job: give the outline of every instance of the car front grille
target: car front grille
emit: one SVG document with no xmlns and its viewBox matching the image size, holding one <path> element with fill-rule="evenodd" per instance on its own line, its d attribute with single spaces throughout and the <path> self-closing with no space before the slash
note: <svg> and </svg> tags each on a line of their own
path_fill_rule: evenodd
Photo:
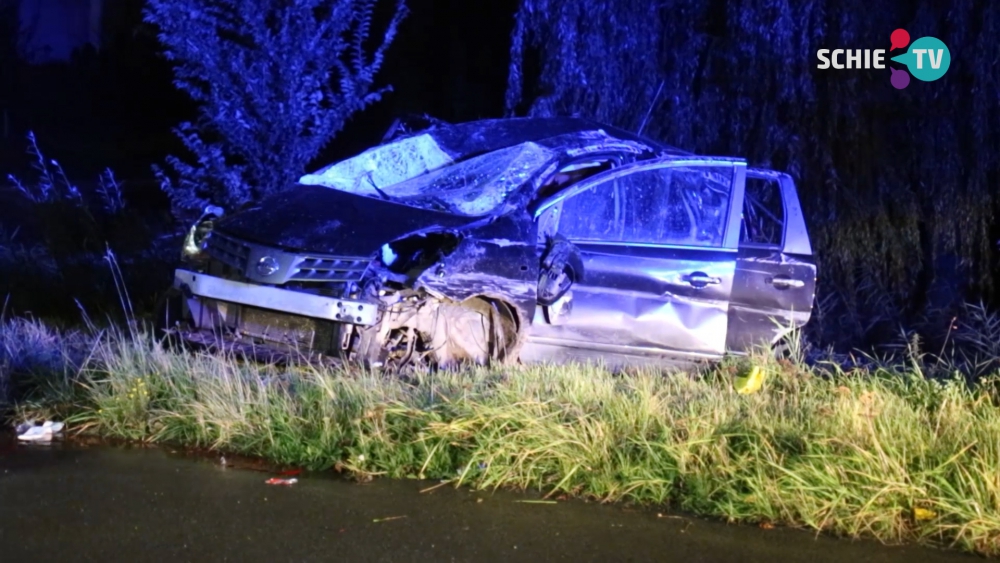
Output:
<svg viewBox="0 0 1000 563">
<path fill-rule="evenodd" d="M 355 282 L 359 281 L 370 260 L 365 258 L 308 255 L 299 257 L 295 262 L 289 281 L 308 282 Z"/>
<path fill-rule="evenodd" d="M 208 239 L 207 252 L 214 259 L 232 268 L 239 277 L 249 279 L 253 277 L 249 271 L 251 257 L 262 255 L 281 257 L 286 269 L 283 273 L 276 276 L 281 281 L 271 282 L 280 284 L 292 282 L 305 283 L 354 283 L 360 280 L 370 261 L 369 257 L 360 257 L 289 253 L 261 245 L 246 242 L 219 232 L 213 232 Z"/>
<path fill-rule="evenodd" d="M 249 244 L 227 236 L 218 232 L 214 232 L 208 237 L 207 244 L 207 253 L 214 258 L 235 269 L 242 274 L 246 271 L 251 249 Z"/>
</svg>

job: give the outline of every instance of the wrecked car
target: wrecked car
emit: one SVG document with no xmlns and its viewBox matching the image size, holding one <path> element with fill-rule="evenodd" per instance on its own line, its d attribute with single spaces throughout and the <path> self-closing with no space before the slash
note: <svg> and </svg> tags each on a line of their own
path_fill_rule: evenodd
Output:
<svg viewBox="0 0 1000 563">
<path fill-rule="evenodd" d="M 212 207 L 191 227 L 173 285 L 177 299 L 166 324 L 188 341 L 283 352 L 296 351 L 374 366 L 433 365 L 576 361 L 685 363 L 744 353 L 759 345 L 772 346 L 811 317 L 817 272 L 794 182 L 787 174 L 751 168 L 742 159 L 697 155 L 599 123 L 579 118 L 512 118 L 455 124 L 437 123 L 423 129 L 387 137 L 380 145 L 304 176 L 290 189 L 231 215 Z"/>
</svg>

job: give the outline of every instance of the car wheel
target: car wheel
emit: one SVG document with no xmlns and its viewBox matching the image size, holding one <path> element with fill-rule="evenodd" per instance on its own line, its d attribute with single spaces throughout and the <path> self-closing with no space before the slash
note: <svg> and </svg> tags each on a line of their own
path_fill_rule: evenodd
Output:
<svg viewBox="0 0 1000 563">
<path fill-rule="evenodd" d="M 500 301 L 477 297 L 460 302 L 427 299 L 420 304 L 394 313 L 397 317 L 389 327 L 370 327 L 361 332 L 357 349 L 357 359 L 368 366 L 398 370 L 405 368 L 451 368 L 469 364 L 482 365 L 512 361 L 516 358 L 516 350 L 519 339 L 517 312 L 510 306 Z"/>
<path fill-rule="evenodd" d="M 408 368 L 429 367 L 429 351 L 422 335 L 411 327 L 405 327 L 391 331 L 382 347 L 380 355 L 380 363 L 386 368 L 394 371 L 398 371 Z"/>
</svg>

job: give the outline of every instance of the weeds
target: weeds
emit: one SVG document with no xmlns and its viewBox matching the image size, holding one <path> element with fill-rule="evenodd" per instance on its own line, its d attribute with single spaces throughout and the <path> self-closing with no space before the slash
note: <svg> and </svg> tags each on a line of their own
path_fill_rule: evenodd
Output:
<svg viewBox="0 0 1000 563">
<path fill-rule="evenodd" d="M 596 366 L 531 366 L 417 374 L 409 383 L 368 370 L 295 365 L 283 368 L 240 361 L 231 355 L 171 352 L 141 333 L 105 332 L 93 337 L 73 392 L 54 385 L 56 400 L 72 427 L 115 438 L 215 448 L 320 470 L 335 468 L 365 480 L 376 476 L 428 478 L 479 488 L 529 489 L 608 502 L 666 505 L 735 522 L 782 524 L 849 536 L 949 545 L 985 555 L 1000 555 L 1000 417 L 996 375 L 970 387 L 962 377 L 927 379 L 918 354 L 911 363 L 845 371 L 833 363 L 823 368 L 762 356 L 722 364 L 701 374 L 666 374 L 643 369 L 622 378 Z M 60 350 L 60 338 L 37 323 L 6 321 L 3 341 Z M 766 373 L 763 390 L 744 396 L 733 390 L 732 377 L 750 364 Z M 49 401 L 38 399 L 20 409 L 51 408 Z M 58 360 L 42 364 L 59 374 Z"/>
<path fill-rule="evenodd" d="M 85 364 L 89 347 L 93 345 L 93 338 L 78 331 L 66 331 L 58 332 L 40 321 L 23 318 L 8 318 L 4 315 L 0 320 L 0 400 L 0 410 L 4 409 L 6 400 L 20 399 L 23 407 L 47 411 L 58 404 L 66 404 L 70 395 L 74 392 L 74 383 L 81 367 Z"/>
<path fill-rule="evenodd" d="M 24 207 L 11 214 L 19 219 L 19 227 L 10 235 L 0 225 L 0 295 L 13 295 L 12 308 L 21 313 L 28 311 L 45 317 L 78 318 L 77 305 L 109 314 L 118 312 L 120 305 L 106 296 L 127 293 L 125 285 L 138 290 L 138 305 L 150 310 L 157 294 L 169 284 L 169 274 L 180 245 L 171 225 L 159 225 L 128 205 L 123 186 L 110 169 L 105 170 L 91 187 L 83 189 L 73 183 L 57 161 L 44 156 L 35 136 L 29 132 L 27 153 L 32 164 L 33 175 L 26 179 L 8 176 L 9 189 L 20 196 L 17 203 Z M 127 310 L 128 321 L 134 321 L 135 311 Z"/>
<path fill-rule="evenodd" d="M 45 157 L 38 146 L 36 138 L 33 132 L 27 134 L 28 144 L 27 151 L 31 159 L 31 165 L 37 176 L 36 181 L 27 184 L 12 175 L 8 175 L 8 179 L 16 190 L 29 200 L 37 204 L 61 202 L 70 202 L 77 206 L 83 206 L 83 199 L 78 188 L 70 182 L 61 165 L 55 160 L 50 160 Z"/>
</svg>

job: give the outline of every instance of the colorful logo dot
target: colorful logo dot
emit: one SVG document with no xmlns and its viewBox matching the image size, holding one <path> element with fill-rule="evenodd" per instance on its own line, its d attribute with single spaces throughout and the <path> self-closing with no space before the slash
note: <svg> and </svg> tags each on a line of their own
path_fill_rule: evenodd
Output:
<svg viewBox="0 0 1000 563">
<path fill-rule="evenodd" d="M 908 32 L 904 29 L 897 29 L 891 33 L 891 46 L 890 51 L 899 48 L 904 48 L 910 43 L 910 37 Z"/>
<path fill-rule="evenodd" d="M 910 84 L 910 74 L 903 70 L 898 70 L 890 68 L 892 74 L 890 80 L 893 87 L 897 89 L 904 89 Z"/>
</svg>

